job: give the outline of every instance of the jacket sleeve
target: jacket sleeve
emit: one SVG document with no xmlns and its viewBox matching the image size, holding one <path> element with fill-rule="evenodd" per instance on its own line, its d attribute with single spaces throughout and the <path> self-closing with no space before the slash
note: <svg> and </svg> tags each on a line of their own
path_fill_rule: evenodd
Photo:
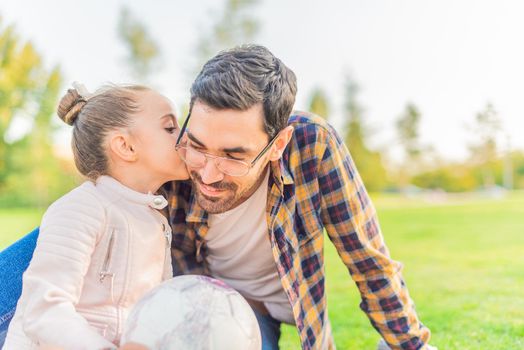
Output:
<svg viewBox="0 0 524 350">
<path fill-rule="evenodd" d="M 103 207 L 91 193 L 77 189 L 55 202 L 44 215 L 34 255 L 29 267 L 23 277 L 23 293 L 27 299 L 23 320 L 24 333 L 35 342 L 67 349 L 92 349 L 115 348 L 115 346 L 90 327 L 86 319 L 76 312 L 75 307 L 79 300 L 83 285 L 83 281 L 91 261 L 91 257 L 100 234 L 103 232 L 105 213 Z"/>
<path fill-rule="evenodd" d="M 390 258 L 379 225 L 377 215 L 347 148 L 334 129 L 328 126 L 318 130 L 315 154 L 319 154 L 318 180 L 321 197 L 321 212 L 322 220 L 329 237 L 334 244 L 342 260 L 347 267 L 358 287 L 361 297 L 361 309 L 366 313 L 375 329 L 379 332 L 392 349 L 419 349 L 424 347 L 430 336 L 430 331 L 419 320 L 405 284 L 401 275 L 402 265 Z"/>
</svg>

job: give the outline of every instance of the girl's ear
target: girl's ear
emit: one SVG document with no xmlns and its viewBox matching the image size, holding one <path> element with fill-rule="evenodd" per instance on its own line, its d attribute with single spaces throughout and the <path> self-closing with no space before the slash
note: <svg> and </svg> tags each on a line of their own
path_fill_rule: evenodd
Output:
<svg viewBox="0 0 524 350">
<path fill-rule="evenodd" d="M 274 161 L 280 159 L 286 147 L 290 141 L 292 137 L 294 129 L 293 126 L 287 126 L 286 128 L 282 129 L 274 142 L 273 146 L 270 152 L 269 160 Z"/>
<path fill-rule="evenodd" d="M 134 162 L 138 159 L 138 155 L 136 151 L 136 148 L 133 144 L 130 135 L 125 133 L 118 132 L 111 135 L 109 135 L 109 147 L 112 154 L 120 159 L 124 161 L 130 162 Z"/>
</svg>

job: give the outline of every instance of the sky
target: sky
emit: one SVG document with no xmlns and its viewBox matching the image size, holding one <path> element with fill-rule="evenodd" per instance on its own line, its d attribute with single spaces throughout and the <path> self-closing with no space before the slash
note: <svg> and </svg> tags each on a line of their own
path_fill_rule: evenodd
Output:
<svg viewBox="0 0 524 350">
<path fill-rule="evenodd" d="M 471 130 L 476 114 L 484 109 L 488 102 L 493 104 L 503 123 L 500 141 L 506 148 L 509 140 L 511 148 L 524 149 L 524 105 L 522 97 L 524 77 L 524 20 L 524 2 L 499 0 L 422 1 L 418 0 L 322 0 L 262 0 L 250 13 L 260 21 L 261 27 L 256 42 L 266 46 L 296 73 L 298 81 L 297 109 L 307 110 L 312 88 L 319 87 L 325 90 L 331 106 L 330 121 L 340 131 L 345 123 L 343 111 L 345 77 L 349 74 L 360 86 L 359 101 L 365 110 L 364 119 L 371 133 L 368 142 L 371 147 L 392 150 L 398 147 L 395 134 L 395 121 L 409 102 L 414 103 L 422 112 L 421 133 L 422 142 L 433 146 L 443 157 L 458 160 L 468 156 L 468 145 L 476 139 Z M 223 1 L 139 0 L 130 1 L 114 0 L 69 1 L 61 0 L 1 0 L 0 9 L 3 25 L 14 24 L 21 38 L 33 42 L 48 67 L 59 64 L 65 76 L 64 92 L 70 82 L 81 81 L 92 91 L 105 82 L 125 83 L 133 81 L 125 65 L 125 50 L 117 35 L 118 14 L 124 4 L 146 26 L 162 50 L 162 69 L 151 78 L 154 86 L 180 106 L 187 102 L 192 78 L 188 72 L 194 70 L 198 37 L 207 32 L 221 10 Z M 64 127 L 57 141 L 67 147 L 70 130 Z"/>
</svg>

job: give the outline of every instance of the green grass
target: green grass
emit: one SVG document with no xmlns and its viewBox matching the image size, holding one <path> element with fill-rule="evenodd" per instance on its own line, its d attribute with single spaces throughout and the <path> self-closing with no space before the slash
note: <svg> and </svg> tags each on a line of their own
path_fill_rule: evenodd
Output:
<svg viewBox="0 0 524 350">
<path fill-rule="evenodd" d="M 44 212 L 44 209 L 0 209 L 0 251 L 15 241 L 23 235 L 29 232 L 39 225 L 42 216 Z"/>
<path fill-rule="evenodd" d="M 432 331 L 431 344 L 442 349 L 501 349 L 524 349 L 524 194 L 520 193 L 498 200 L 457 198 L 442 204 L 433 204 L 418 200 L 408 200 L 397 197 L 379 197 L 375 201 L 384 235 L 392 256 L 404 264 L 403 273 L 421 319 Z M 338 349 L 375 349 L 378 337 L 364 313 L 360 311 L 358 305 L 360 301 L 358 292 L 332 246 L 329 242 L 326 246 L 328 307 Z M 297 349 L 297 336 L 293 327 L 285 327 L 281 343 L 284 349 Z"/>
<path fill-rule="evenodd" d="M 404 263 L 404 275 L 422 321 L 432 330 L 432 344 L 442 349 L 480 349 L 524 349 L 524 193 L 517 193 L 499 200 L 480 198 L 453 198 L 444 202 L 430 203 L 420 199 L 407 199 L 396 196 L 379 196 L 375 201 L 384 235 L 393 258 Z M 326 245 L 327 286 L 329 311 L 338 349 L 374 349 L 379 338 L 364 313 L 359 310 L 360 299 L 356 288 L 329 241 Z M 10 210 L 0 212 L 0 249 L 38 225 L 42 210 Z M 298 337 L 293 326 L 284 326 L 281 342 L 281 349 L 299 349 Z"/>
</svg>

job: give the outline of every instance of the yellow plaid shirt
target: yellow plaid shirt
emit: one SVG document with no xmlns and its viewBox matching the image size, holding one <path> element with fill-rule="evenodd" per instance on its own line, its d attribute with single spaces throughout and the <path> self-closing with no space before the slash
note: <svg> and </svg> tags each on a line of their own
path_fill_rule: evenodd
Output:
<svg viewBox="0 0 524 350">
<path fill-rule="evenodd" d="M 325 230 L 358 287 L 362 300 L 360 307 L 368 316 L 372 324 L 393 349 L 422 349 L 430 338 L 430 331 L 419 321 L 401 274 L 401 264 L 391 259 L 384 243 L 375 211 L 353 162 L 345 145 L 335 130 L 321 118 L 302 112 L 296 112 L 289 118 L 289 125 L 294 125 L 294 134 L 281 160 L 270 164 L 271 174 L 268 186 L 268 198 L 266 212 L 268 231 L 272 252 L 281 282 L 290 302 L 303 349 L 332 349 L 334 345 L 327 313 L 323 248 Z M 190 181 L 167 183 L 163 190 L 169 201 L 169 216 L 173 231 L 173 242 L 172 249 L 174 274 L 209 274 L 205 261 L 207 224 L 208 214 L 195 202 Z"/>
</svg>

